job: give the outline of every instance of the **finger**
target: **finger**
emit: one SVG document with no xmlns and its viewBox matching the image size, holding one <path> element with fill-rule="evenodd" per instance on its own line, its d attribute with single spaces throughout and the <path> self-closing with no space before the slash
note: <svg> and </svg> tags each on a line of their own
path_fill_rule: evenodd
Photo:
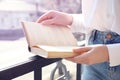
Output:
<svg viewBox="0 0 120 80">
<path fill-rule="evenodd" d="M 70 58 L 64 58 L 67 60 L 73 62 L 75 62 L 74 57 Z"/>
<path fill-rule="evenodd" d="M 73 52 L 77 53 L 81 53 L 80 54 L 88 51 L 92 48 L 90 47 L 83 47 L 79 48 L 73 49 Z"/>
<path fill-rule="evenodd" d="M 85 64 L 85 62 L 82 58 L 78 57 L 74 57 L 72 58 L 66 58 L 66 60 L 76 63 L 83 64 Z"/>
<path fill-rule="evenodd" d="M 45 15 L 44 15 L 39 18 L 38 19 L 36 22 L 41 23 L 43 21 L 48 19 L 49 18 Z"/>
<path fill-rule="evenodd" d="M 74 62 L 76 63 L 80 63 L 81 64 L 85 63 L 84 55 L 83 57 L 82 55 L 80 56 L 74 57 Z"/>
<path fill-rule="evenodd" d="M 54 20 L 52 19 L 47 19 L 49 20 L 42 21 L 41 24 L 46 25 L 50 25 L 54 24 Z"/>
<path fill-rule="evenodd" d="M 66 60 L 73 61 L 71 62 L 82 64 L 88 64 L 89 63 L 88 56 L 89 52 L 86 52 L 82 54 L 81 55 L 70 58 L 66 58 Z"/>
<path fill-rule="evenodd" d="M 40 23 L 45 20 L 51 19 L 53 15 L 50 14 L 50 13 L 46 13 L 44 14 L 39 18 L 38 19 L 36 22 Z"/>
</svg>

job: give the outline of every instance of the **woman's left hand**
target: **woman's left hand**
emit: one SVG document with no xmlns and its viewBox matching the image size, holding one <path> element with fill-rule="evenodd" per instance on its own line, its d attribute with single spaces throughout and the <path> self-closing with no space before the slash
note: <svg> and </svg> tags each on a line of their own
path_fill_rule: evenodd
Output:
<svg viewBox="0 0 120 80">
<path fill-rule="evenodd" d="M 92 46 L 89 46 L 76 49 L 75 49 L 72 51 L 78 54 L 80 54 L 80 55 L 73 57 L 69 58 L 65 58 L 68 60 L 76 63 L 84 64 L 88 64 L 89 65 L 103 62 L 109 61 L 108 49 L 107 48 L 105 45 L 96 45 Z"/>
</svg>

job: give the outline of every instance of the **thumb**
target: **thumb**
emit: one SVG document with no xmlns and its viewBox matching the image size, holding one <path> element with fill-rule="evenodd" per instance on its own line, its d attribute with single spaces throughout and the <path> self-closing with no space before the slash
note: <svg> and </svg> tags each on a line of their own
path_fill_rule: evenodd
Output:
<svg viewBox="0 0 120 80">
<path fill-rule="evenodd" d="M 83 47 L 74 49 L 73 48 L 73 52 L 77 53 L 81 53 L 80 54 L 88 51 L 92 48 L 89 47 Z"/>
</svg>

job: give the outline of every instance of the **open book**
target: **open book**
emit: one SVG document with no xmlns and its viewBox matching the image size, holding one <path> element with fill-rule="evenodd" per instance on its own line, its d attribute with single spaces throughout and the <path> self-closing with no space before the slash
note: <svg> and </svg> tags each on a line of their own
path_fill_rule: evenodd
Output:
<svg viewBox="0 0 120 80">
<path fill-rule="evenodd" d="M 67 26 L 46 26 L 39 23 L 33 22 L 22 22 L 24 32 L 29 46 L 30 46 L 31 52 L 37 55 L 41 56 L 45 58 L 62 58 L 71 57 L 77 55 L 75 52 L 74 54 L 72 50 L 77 47 L 77 41 L 73 35 L 69 27 Z"/>
</svg>

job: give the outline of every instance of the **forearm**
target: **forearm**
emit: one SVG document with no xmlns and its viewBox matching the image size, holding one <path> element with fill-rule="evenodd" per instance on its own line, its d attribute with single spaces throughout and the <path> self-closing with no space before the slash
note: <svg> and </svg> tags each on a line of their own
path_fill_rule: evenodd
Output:
<svg viewBox="0 0 120 80">
<path fill-rule="evenodd" d="M 72 25 L 71 23 L 71 28 L 72 32 L 80 32 L 85 33 L 84 18 L 82 14 L 71 14 L 73 18 Z"/>
</svg>

